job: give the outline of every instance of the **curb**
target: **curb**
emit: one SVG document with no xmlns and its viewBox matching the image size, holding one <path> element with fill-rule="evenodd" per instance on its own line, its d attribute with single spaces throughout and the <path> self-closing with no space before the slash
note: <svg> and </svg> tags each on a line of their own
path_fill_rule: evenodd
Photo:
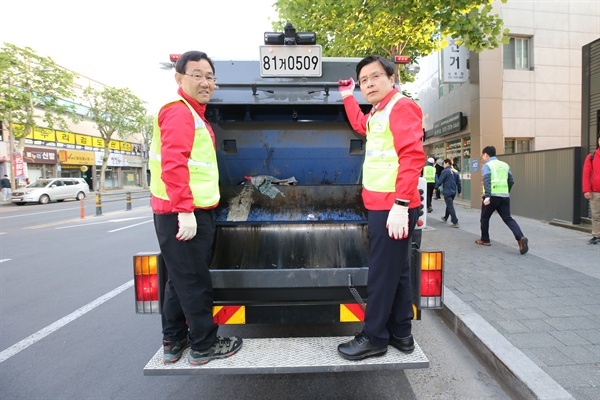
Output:
<svg viewBox="0 0 600 400">
<path fill-rule="evenodd" d="M 450 290 L 444 286 L 444 308 L 437 312 L 455 334 L 477 358 L 493 375 L 509 396 L 521 399 L 556 400 L 574 400 L 573 396 L 542 370 L 522 352 L 512 344 L 468 305 L 461 300 Z"/>
</svg>

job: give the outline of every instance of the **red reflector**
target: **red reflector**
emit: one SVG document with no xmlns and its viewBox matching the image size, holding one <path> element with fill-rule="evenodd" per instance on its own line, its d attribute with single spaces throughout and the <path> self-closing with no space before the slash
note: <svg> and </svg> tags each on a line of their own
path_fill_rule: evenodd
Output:
<svg viewBox="0 0 600 400">
<path fill-rule="evenodd" d="M 410 63 L 411 59 L 411 57 L 409 56 L 396 55 L 394 58 L 394 63 L 399 64 L 406 64 Z"/>
<path fill-rule="evenodd" d="M 175 62 L 180 58 L 181 54 L 170 54 L 170 60 L 171 62 Z"/>
<path fill-rule="evenodd" d="M 425 270 L 421 270 L 421 296 L 428 296 L 426 297 L 435 296 L 441 296 L 442 292 L 442 270 L 430 270 L 432 271 Z"/>
<path fill-rule="evenodd" d="M 158 275 L 135 275 L 136 301 L 158 301 Z"/>
<path fill-rule="evenodd" d="M 423 226 L 424 224 L 424 223 L 420 218 L 417 222 L 417 226 Z"/>
</svg>

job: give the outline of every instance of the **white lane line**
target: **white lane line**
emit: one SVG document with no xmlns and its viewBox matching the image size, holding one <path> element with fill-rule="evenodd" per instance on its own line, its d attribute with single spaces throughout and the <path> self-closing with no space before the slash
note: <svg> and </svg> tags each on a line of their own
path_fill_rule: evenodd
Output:
<svg viewBox="0 0 600 400">
<path fill-rule="evenodd" d="M 108 233 L 111 233 L 134 227 L 145 224 L 151 222 L 153 222 L 153 219 L 146 221 L 140 223 L 127 226 L 108 231 Z"/>
<path fill-rule="evenodd" d="M 5 261 L 10 261 L 13 259 L 0 259 L 0 263 L 7 262 Z"/>
<path fill-rule="evenodd" d="M 124 222 L 132 220 L 147 218 L 142 216 L 140 217 L 125 218 L 119 219 L 115 219 L 104 221 L 97 222 L 83 223 L 75 225 L 64 226 L 55 228 L 56 230 L 63 229 L 76 228 L 94 225 L 112 223 Z"/>
<path fill-rule="evenodd" d="M 0 364 L 25 349 L 47 336 L 102 304 L 134 285 L 133 279 L 98 298 L 68 315 L 42 329 L 1 352 L 0 353 Z"/>
</svg>

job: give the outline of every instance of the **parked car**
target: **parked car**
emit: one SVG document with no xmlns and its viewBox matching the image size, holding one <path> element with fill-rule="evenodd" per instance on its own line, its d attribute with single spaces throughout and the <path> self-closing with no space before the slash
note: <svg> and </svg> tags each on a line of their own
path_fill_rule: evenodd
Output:
<svg viewBox="0 0 600 400">
<path fill-rule="evenodd" d="M 70 198 L 80 200 L 86 197 L 90 192 L 87 182 L 81 178 L 56 178 L 52 179 L 40 179 L 22 188 L 17 189 L 11 193 L 11 201 L 18 205 L 22 205 L 28 202 L 36 202 L 41 204 L 45 204 L 51 201 L 62 201 Z"/>
</svg>

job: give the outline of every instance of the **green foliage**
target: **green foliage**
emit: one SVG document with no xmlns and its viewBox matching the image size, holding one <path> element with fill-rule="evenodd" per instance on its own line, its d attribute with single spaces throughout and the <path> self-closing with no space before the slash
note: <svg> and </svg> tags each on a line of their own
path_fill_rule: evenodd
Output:
<svg viewBox="0 0 600 400">
<path fill-rule="evenodd" d="M 280 19 L 272 24 L 275 31 L 283 31 L 286 22 L 291 22 L 298 32 L 309 31 L 315 32 L 317 36 L 317 43 L 323 47 L 323 55 L 333 57 L 364 57 L 371 54 L 378 54 L 383 56 L 410 55 L 413 61 L 446 47 L 448 38 L 453 38 L 458 45 L 462 45 L 475 52 L 496 48 L 506 40 L 507 30 L 502 30 L 503 21 L 492 10 L 492 0 L 298 0 L 276 0 L 275 7 Z M 500 0 L 504 3 L 508 0 Z"/>
<path fill-rule="evenodd" d="M 99 132 L 105 143 L 103 163 L 101 168 L 100 179 L 100 191 L 104 190 L 105 172 L 110 151 L 109 147 L 109 143 L 115 133 L 120 139 L 125 139 L 137 133 L 140 133 L 146 120 L 146 110 L 144 106 L 145 102 L 140 99 L 136 96 L 127 88 L 118 89 L 111 87 L 105 87 L 101 90 L 91 87 L 87 87 L 84 91 L 84 96 L 88 103 L 89 108 L 88 117 L 96 124 L 96 128 Z"/>
<path fill-rule="evenodd" d="M 49 57 L 38 56 L 35 51 L 29 47 L 21 48 L 5 42 L 0 52 L 0 120 L 6 121 L 19 125 L 23 128 L 14 130 L 15 138 L 21 140 L 39 126 L 51 129 L 67 129 L 67 118 L 74 123 L 79 123 L 79 118 L 75 112 L 74 105 L 66 100 L 74 98 L 73 85 L 75 74 L 59 66 Z"/>
</svg>

